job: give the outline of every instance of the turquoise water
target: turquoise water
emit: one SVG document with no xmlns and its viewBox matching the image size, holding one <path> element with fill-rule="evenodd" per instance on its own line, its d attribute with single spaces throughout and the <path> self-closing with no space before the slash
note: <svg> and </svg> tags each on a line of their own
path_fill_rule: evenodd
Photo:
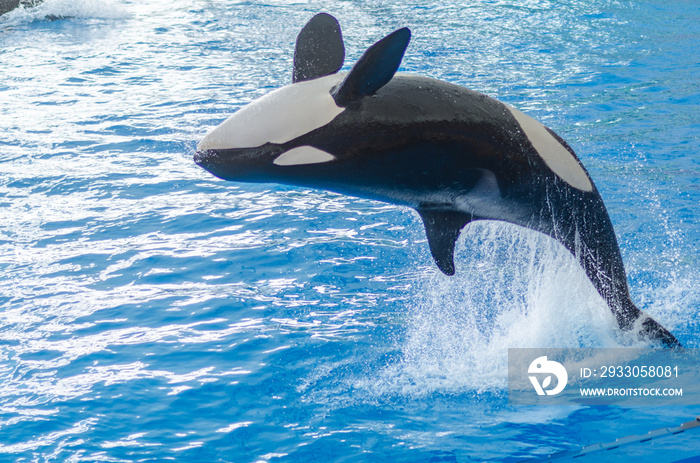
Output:
<svg viewBox="0 0 700 463">
<path fill-rule="evenodd" d="M 375 1 L 182 1 L 120 2 L 49 0 L 35 9 L 13 11 L 0 19 L 0 461 L 133 461 L 234 462 L 281 461 L 518 461 L 681 423 L 700 415 L 700 407 L 513 407 L 506 402 L 506 347 L 629 346 L 618 334 L 611 316 L 574 260 L 551 240 L 506 224 L 474 223 L 462 233 L 456 253 L 457 276 L 445 278 L 432 262 L 419 217 L 409 209 L 307 189 L 221 182 L 192 162 L 195 144 L 233 111 L 291 79 L 292 49 L 297 32 L 315 12 L 334 13 L 343 27 L 350 66 L 369 45 L 397 27 L 409 26 L 414 36 L 401 69 L 457 83 L 505 101 L 549 125 L 574 147 L 599 188 L 615 225 L 635 301 L 690 347 L 699 347 L 700 207 L 699 70 L 700 9 L 695 1 L 563 1 L 397 2 L 392 5 Z M 596 460 L 674 461 L 700 454 L 700 436 L 689 434 L 606 452 Z"/>
</svg>

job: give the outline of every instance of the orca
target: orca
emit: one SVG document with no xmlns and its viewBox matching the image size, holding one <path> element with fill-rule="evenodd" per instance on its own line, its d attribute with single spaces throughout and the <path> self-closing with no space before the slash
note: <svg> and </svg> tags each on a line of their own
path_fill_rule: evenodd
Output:
<svg viewBox="0 0 700 463">
<path fill-rule="evenodd" d="M 310 187 L 407 206 L 417 210 L 425 227 L 430 250 L 439 269 L 447 275 L 454 275 L 454 247 L 461 230 L 473 220 L 505 221 L 543 233 L 560 242 L 575 256 L 600 295 L 606 301 L 622 330 L 635 330 L 640 338 L 672 347 L 681 346 L 677 339 L 666 329 L 634 305 L 629 294 L 626 275 L 613 227 L 599 192 L 581 162 L 568 144 L 550 129 L 520 111 L 481 93 L 431 78 L 397 72 L 412 34 L 407 27 L 395 31 L 368 48 L 347 74 L 339 72 L 346 56 L 340 27 L 335 18 L 323 12 L 313 17 L 297 36 L 291 84 L 278 89 L 241 108 L 202 139 L 193 158 L 197 164 L 221 179 L 242 182 L 270 182 Z"/>
</svg>

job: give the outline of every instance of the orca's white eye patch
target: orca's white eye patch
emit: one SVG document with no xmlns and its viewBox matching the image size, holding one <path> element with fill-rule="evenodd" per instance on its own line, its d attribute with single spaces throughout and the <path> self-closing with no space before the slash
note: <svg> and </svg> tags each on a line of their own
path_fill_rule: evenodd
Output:
<svg viewBox="0 0 700 463">
<path fill-rule="evenodd" d="M 574 156 L 548 132 L 544 125 L 516 109 L 506 105 L 537 152 L 551 170 L 557 175 L 573 187 L 583 191 L 592 191 L 593 187 L 591 182 L 584 170 Z"/>
<path fill-rule="evenodd" d="M 336 159 L 333 155 L 329 153 L 311 146 L 301 146 L 285 152 L 276 158 L 273 163 L 280 166 L 287 166 L 313 164 L 323 163 L 332 161 Z"/>
</svg>

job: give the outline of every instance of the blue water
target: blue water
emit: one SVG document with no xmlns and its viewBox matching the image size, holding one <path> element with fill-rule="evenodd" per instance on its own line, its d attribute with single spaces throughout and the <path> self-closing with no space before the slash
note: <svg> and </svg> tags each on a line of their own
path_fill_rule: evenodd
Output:
<svg viewBox="0 0 700 463">
<path fill-rule="evenodd" d="M 388 4 L 376 1 L 155 1 L 48 0 L 41 6 L 0 16 L 0 450 L 0 461 L 32 462 L 485 461 L 518 461 L 681 423 L 700 415 L 700 407 L 514 407 L 506 402 L 506 347 L 629 346 L 575 260 L 551 240 L 507 224 L 470 224 L 458 242 L 456 277 L 444 277 L 432 262 L 419 217 L 406 208 L 301 188 L 221 182 L 192 162 L 196 142 L 237 108 L 290 81 L 293 43 L 302 24 L 320 10 L 335 14 L 343 27 L 350 66 L 370 44 L 396 28 L 410 26 L 414 35 L 401 69 L 450 81 L 503 100 L 549 125 L 574 147 L 599 188 L 615 225 L 635 301 L 690 347 L 700 347 L 700 257 L 700 110 L 700 7 L 696 1 L 407 1 Z M 604 453 L 597 461 L 672 461 L 700 454 L 700 436 L 687 434 Z"/>
</svg>

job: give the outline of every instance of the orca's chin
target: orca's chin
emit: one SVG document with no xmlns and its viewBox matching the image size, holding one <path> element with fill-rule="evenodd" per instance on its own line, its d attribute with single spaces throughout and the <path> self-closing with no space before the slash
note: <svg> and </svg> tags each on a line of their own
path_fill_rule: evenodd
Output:
<svg viewBox="0 0 700 463">
<path fill-rule="evenodd" d="M 194 155 L 194 162 L 215 176 L 225 180 L 238 181 L 265 181 L 269 175 L 269 170 L 273 162 L 284 150 L 278 145 L 266 144 L 256 148 L 210 149 L 197 150 Z"/>
<path fill-rule="evenodd" d="M 205 166 L 210 162 L 212 158 L 219 156 L 219 150 L 204 150 L 200 151 L 196 151 L 194 155 L 194 162 L 198 165 L 202 167 L 207 168 Z"/>
<path fill-rule="evenodd" d="M 214 173 L 213 169 L 217 164 L 221 164 L 222 153 L 218 150 L 204 150 L 200 151 L 196 151 L 194 155 L 194 162 L 201 167 L 210 172 Z"/>
<path fill-rule="evenodd" d="M 194 162 L 198 165 L 217 177 L 227 180 L 233 179 L 232 172 L 232 164 L 229 156 L 227 156 L 226 150 L 208 149 L 206 150 L 196 151 L 194 155 Z"/>
</svg>

